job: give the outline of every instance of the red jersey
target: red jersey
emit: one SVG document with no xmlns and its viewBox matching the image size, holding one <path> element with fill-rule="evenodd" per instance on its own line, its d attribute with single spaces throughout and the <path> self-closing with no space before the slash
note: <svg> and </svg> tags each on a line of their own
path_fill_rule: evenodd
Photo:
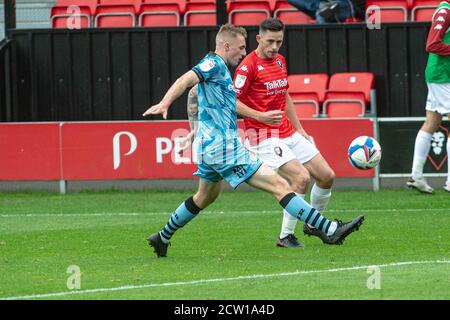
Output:
<svg viewBox="0 0 450 320">
<path fill-rule="evenodd" d="M 447 35 L 450 29 L 450 6 L 448 2 L 442 2 L 438 8 L 433 15 L 432 22 L 429 32 L 426 44 L 426 51 L 431 52 L 437 55 L 444 56 L 450 56 L 450 47 L 449 43 L 450 36 Z"/>
<path fill-rule="evenodd" d="M 289 87 L 287 77 L 287 67 L 285 59 L 282 55 L 278 54 L 272 59 L 263 59 L 258 57 L 255 50 L 246 57 L 244 59 L 237 68 L 234 77 L 234 85 L 237 97 L 242 102 L 250 108 L 263 112 L 275 110 L 280 110 L 284 111 L 286 108 L 286 94 Z M 250 118 L 244 118 L 246 131 L 252 145 L 257 144 L 271 136 L 276 136 L 280 138 L 285 138 L 291 136 L 295 130 L 284 112 L 280 125 L 271 125 L 254 120 Z"/>
</svg>

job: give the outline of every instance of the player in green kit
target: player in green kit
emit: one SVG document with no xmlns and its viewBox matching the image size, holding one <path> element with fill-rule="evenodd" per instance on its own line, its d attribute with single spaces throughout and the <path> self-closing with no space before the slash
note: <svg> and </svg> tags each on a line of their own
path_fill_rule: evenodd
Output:
<svg viewBox="0 0 450 320">
<path fill-rule="evenodd" d="M 426 50 L 429 54 L 425 75 L 428 88 L 428 95 L 426 105 L 426 119 L 416 137 L 412 170 L 412 175 L 406 183 L 408 187 L 413 188 L 425 193 L 433 193 L 434 189 L 428 184 L 423 176 L 423 168 L 429 152 L 433 135 L 439 127 L 442 121 L 443 115 L 450 117 L 450 3 L 447 1 L 442 1 L 434 14 L 426 45 Z M 448 157 L 448 173 L 446 182 L 443 189 L 450 192 L 450 139 L 447 137 L 446 149 Z"/>
</svg>

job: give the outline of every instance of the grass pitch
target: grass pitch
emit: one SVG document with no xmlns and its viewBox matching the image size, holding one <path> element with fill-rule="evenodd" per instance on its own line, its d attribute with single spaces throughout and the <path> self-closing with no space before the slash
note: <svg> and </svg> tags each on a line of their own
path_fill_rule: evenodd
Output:
<svg viewBox="0 0 450 320">
<path fill-rule="evenodd" d="M 389 190 L 376 193 L 364 191 L 335 191 L 325 214 L 329 218 L 349 220 L 360 214 L 365 214 L 365 221 L 359 231 L 350 235 L 342 246 L 323 245 L 318 238 L 302 236 L 301 222 L 297 226 L 297 236 L 305 245 L 304 250 L 275 248 L 275 242 L 280 230 L 282 216 L 280 207 L 270 195 L 260 192 L 226 192 L 211 206 L 175 234 L 167 258 L 157 258 L 147 244 L 146 237 L 164 226 L 174 209 L 192 193 L 188 192 L 118 192 L 84 192 L 62 196 L 48 193 L 0 193 L 0 299 L 180 299 L 272 299 L 276 300 L 327 299 L 450 299 L 450 194 L 439 191 L 433 195 L 426 195 L 407 190 Z M 75 265 L 80 271 L 79 278 L 69 268 Z"/>
</svg>

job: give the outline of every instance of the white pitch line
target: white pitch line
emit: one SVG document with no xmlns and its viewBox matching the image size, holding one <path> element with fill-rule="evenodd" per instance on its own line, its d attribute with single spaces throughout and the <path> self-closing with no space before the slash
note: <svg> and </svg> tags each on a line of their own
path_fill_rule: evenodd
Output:
<svg viewBox="0 0 450 320">
<path fill-rule="evenodd" d="M 86 217 L 131 216 L 155 216 L 172 214 L 174 212 L 119 212 L 115 213 L 103 212 L 99 212 L 95 213 L 72 213 L 66 214 L 60 213 L 50 214 L 46 213 L 42 214 L 0 214 L 0 218 L 27 217 Z M 332 209 L 326 210 L 325 214 L 328 213 L 356 212 L 364 214 L 364 213 L 377 212 L 420 212 L 439 211 L 450 212 L 450 208 L 405 208 L 403 209 Z M 269 214 L 280 213 L 281 210 L 265 210 L 261 211 L 205 211 L 205 214 L 211 215 L 232 214 Z"/>
<path fill-rule="evenodd" d="M 104 292 L 109 292 L 141 289 L 146 288 L 175 286 L 190 285 L 194 285 L 208 283 L 213 283 L 231 281 L 235 281 L 253 279 L 262 279 L 278 277 L 293 276 L 318 273 L 327 273 L 347 271 L 366 269 L 370 267 L 377 267 L 381 268 L 386 267 L 395 267 L 407 265 L 426 264 L 450 264 L 450 260 L 437 260 L 433 261 L 411 261 L 390 263 L 375 265 L 358 266 L 343 268 L 337 268 L 322 270 L 312 270 L 289 272 L 269 274 L 262 274 L 241 276 L 225 278 L 202 279 L 189 281 L 160 283 L 139 285 L 130 285 L 112 288 L 103 288 L 84 290 L 60 292 L 56 293 L 37 294 L 22 296 L 4 297 L 0 297 L 0 300 L 12 300 L 29 299 L 55 297 L 60 296 L 75 295 Z"/>
</svg>

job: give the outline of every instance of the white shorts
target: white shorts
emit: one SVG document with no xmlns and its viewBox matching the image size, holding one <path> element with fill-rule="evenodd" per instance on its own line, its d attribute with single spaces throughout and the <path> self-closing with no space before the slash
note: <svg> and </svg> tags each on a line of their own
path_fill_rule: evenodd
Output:
<svg viewBox="0 0 450 320">
<path fill-rule="evenodd" d="M 274 169 L 277 169 L 289 161 L 296 159 L 303 163 L 307 162 L 317 155 L 319 152 L 315 145 L 308 140 L 303 136 L 297 132 L 291 136 L 286 138 L 269 138 L 263 141 L 258 145 L 254 146 L 250 146 L 250 150 L 256 153 L 259 159 Z"/>
<path fill-rule="evenodd" d="M 437 112 L 443 115 L 450 113 L 450 83 L 427 83 L 428 89 L 428 94 L 426 104 L 426 110 L 428 111 Z"/>
</svg>

